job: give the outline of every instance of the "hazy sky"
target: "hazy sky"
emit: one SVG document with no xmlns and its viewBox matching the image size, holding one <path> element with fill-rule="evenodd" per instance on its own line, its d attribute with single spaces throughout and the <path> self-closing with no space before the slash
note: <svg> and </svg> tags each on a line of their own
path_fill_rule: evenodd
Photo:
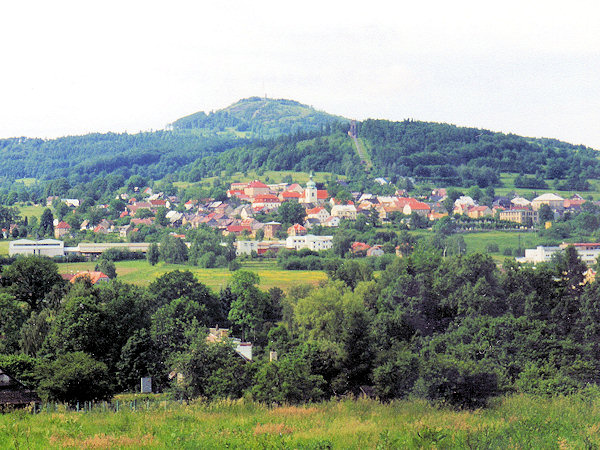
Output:
<svg viewBox="0 0 600 450">
<path fill-rule="evenodd" d="M 539 137 L 552 137 L 600 149 L 600 2 L 594 1 L 446 1 L 297 1 L 111 1 L 20 1 L 2 2 L 0 34 L 0 137 L 26 136 L 50 137 L 99 131 L 133 132 L 161 128 L 186 114 L 222 108 L 242 98 L 257 95 L 297 100 L 328 112 L 352 118 L 414 119 L 452 123 Z"/>
</svg>

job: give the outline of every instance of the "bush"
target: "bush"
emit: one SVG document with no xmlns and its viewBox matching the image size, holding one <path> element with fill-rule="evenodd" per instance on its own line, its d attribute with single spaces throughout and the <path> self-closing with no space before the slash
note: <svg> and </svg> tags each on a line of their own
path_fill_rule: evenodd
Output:
<svg viewBox="0 0 600 450">
<path fill-rule="evenodd" d="M 38 366 L 37 371 L 41 379 L 38 392 L 43 401 L 57 401 L 73 404 L 79 401 L 103 400 L 111 398 L 112 390 L 110 386 L 108 370 L 106 364 L 97 361 L 84 352 L 74 352 L 61 355 L 51 362 L 47 363 L 42 363 Z"/>
<path fill-rule="evenodd" d="M 507 248 L 504 248 L 503 253 L 504 256 L 512 256 L 513 254 L 513 249 L 509 247 L 505 247 Z"/>
<path fill-rule="evenodd" d="M 486 246 L 486 252 L 489 253 L 495 253 L 499 252 L 499 247 L 497 243 L 491 243 Z"/>
<path fill-rule="evenodd" d="M 229 271 L 235 271 L 240 269 L 241 267 L 241 263 L 236 259 L 233 260 L 228 263 L 228 267 Z"/>
</svg>

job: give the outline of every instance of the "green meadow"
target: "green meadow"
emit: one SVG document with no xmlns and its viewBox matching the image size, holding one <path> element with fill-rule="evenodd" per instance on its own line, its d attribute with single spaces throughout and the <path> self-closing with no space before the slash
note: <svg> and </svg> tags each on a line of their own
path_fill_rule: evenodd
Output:
<svg viewBox="0 0 600 450">
<path fill-rule="evenodd" d="M 522 196 L 526 196 L 527 197 L 536 195 L 537 196 L 547 193 L 555 193 L 564 198 L 570 197 L 576 193 L 585 198 L 592 196 L 594 200 L 600 199 L 600 187 L 597 180 L 588 180 L 592 188 L 590 191 L 571 191 L 557 190 L 552 188 L 554 181 L 552 180 L 545 180 L 549 187 L 548 189 L 537 189 L 515 188 L 514 185 L 514 181 L 518 174 L 512 173 L 501 173 L 500 177 L 503 187 L 497 188 L 495 189 L 496 195 L 506 195 L 514 190 Z"/>
<path fill-rule="evenodd" d="M 245 400 L 208 403 L 198 400 L 187 405 L 169 401 L 139 402 L 135 410 L 130 407 L 121 408 L 119 412 L 104 412 L 101 406 L 91 412 L 66 412 L 63 407 L 56 412 L 42 412 L 36 415 L 23 411 L 0 415 L 0 447 L 5 449 L 94 448 L 239 448 L 282 449 L 286 448 L 319 449 L 481 448 L 592 449 L 600 446 L 600 402 L 599 398 L 569 397 L 541 398 L 516 395 L 493 400 L 487 410 L 461 411 L 433 406 L 422 400 L 395 401 L 387 404 L 365 399 L 353 400 L 347 399 L 300 406 L 283 406 L 271 407 Z"/>
<path fill-rule="evenodd" d="M 214 291 L 226 287 L 231 278 L 233 273 L 226 268 L 216 268 L 206 269 L 190 265 L 166 264 L 161 262 L 152 267 L 146 260 L 137 260 L 133 261 L 120 261 L 115 263 L 118 279 L 128 283 L 145 286 L 166 273 L 175 270 L 188 270 L 195 274 L 199 281 L 206 285 Z M 260 287 L 265 290 L 274 287 L 278 287 L 285 291 L 289 290 L 292 286 L 300 284 L 309 284 L 316 285 L 327 278 L 325 272 L 315 271 L 289 271 L 276 268 L 275 261 L 247 261 L 242 263 L 242 268 L 256 272 L 260 278 Z M 59 273 L 75 273 L 79 271 L 93 270 L 96 262 L 81 262 L 79 263 L 59 263 Z"/>
<path fill-rule="evenodd" d="M 269 171 L 271 170 L 262 171 L 260 175 L 254 170 L 250 170 L 245 173 L 237 172 L 229 175 L 222 171 L 221 177 L 208 177 L 203 179 L 202 182 L 194 182 L 196 183 L 178 181 L 173 183 L 177 188 L 187 188 L 201 184 L 208 185 L 212 185 L 212 182 L 218 179 L 227 184 L 234 182 L 249 182 L 258 179 L 266 183 L 279 183 L 283 182 L 283 178 L 290 175 L 295 183 L 305 184 L 309 179 L 309 173 L 292 171 Z M 314 172 L 313 176 L 314 182 L 326 182 L 332 174 L 328 172 Z M 335 175 L 339 179 L 345 179 L 345 176 Z"/>
<path fill-rule="evenodd" d="M 21 217 L 27 216 L 28 218 L 35 217 L 40 218 L 43 212 L 46 207 L 39 205 L 29 205 L 21 203 L 17 203 L 15 206 L 19 209 Z"/>
</svg>

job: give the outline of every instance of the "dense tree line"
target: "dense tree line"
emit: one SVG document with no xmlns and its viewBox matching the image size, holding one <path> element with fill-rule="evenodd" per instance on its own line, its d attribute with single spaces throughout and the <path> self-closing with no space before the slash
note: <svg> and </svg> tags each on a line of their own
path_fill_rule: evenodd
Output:
<svg viewBox="0 0 600 450">
<path fill-rule="evenodd" d="M 571 246 L 550 263 L 531 268 L 507 260 L 501 273 L 490 258 L 481 254 L 448 256 L 422 240 L 403 258 L 391 257 L 377 278 L 367 262 L 341 258 L 327 268 L 329 280 L 317 287 L 298 285 L 285 294 L 278 288 L 260 291 L 258 275 L 239 269 L 226 288 L 214 294 L 189 272 L 174 271 L 161 276 L 145 288 L 114 281 L 94 287 L 85 278 L 73 284 L 63 282 L 53 261 L 39 257 L 24 257 L 3 268 L 0 302 L 0 366 L 36 387 L 44 398 L 69 401 L 104 398 L 116 392 L 134 390 L 142 376 L 152 375 L 157 390 L 172 390 L 177 396 L 217 398 L 250 395 L 259 401 L 297 403 L 348 394 L 374 393 L 384 400 L 414 395 L 463 407 L 482 407 L 491 395 L 515 391 L 546 395 L 573 392 L 589 384 L 597 384 L 600 364 L 598 314 L 598 283 L 583 283 L 584 266 Z M 207 328 L 217 324 L 254 343 L 254 359 L 247 363 L 227 342 L 213 343 L 206 341 Z M 271 351 L 279 353 L 277 361 L 268 360 Z M 167 374 L 180 374 L 170 381 Z M 94 386 L 83 390 L 87 382 Z"/>
<path fill-rule="evenodd" d="M 360 123 L 359 134 L 370 143 L 371 157 L 375 166 L 388 176 L 413 176 L 422 179 L 466 186 L 475 185 L 482 187 L 498 184 L 500 172 L 535 174 L 541 169 L 543 177 L 553 179 L 577 178 L 582 180 L 600 177 L 600 163 L 593 149 L 548 139 L 531 139 L 473 128 L 457 127 L 453 125 L 406 120 L 402 122 L 393 122 L 382 120 L 368 120 Z M 529 185 L 533 179 L 522 177 L 523 183 Z"/>
</svg>

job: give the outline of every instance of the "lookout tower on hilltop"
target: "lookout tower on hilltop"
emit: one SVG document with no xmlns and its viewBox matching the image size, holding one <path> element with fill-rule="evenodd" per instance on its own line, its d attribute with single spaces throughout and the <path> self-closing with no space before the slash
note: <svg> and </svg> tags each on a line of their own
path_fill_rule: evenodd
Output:
<svg viewBox="0 0 600 450">
<path fill-rule="evenodd" d="M 356 120 L 352 120 L 350 126 L 350 128 L 348 132 L 349 136 L 354 138 L 358 137 L 357 132 L 357 125 Z"/>
</svg>

